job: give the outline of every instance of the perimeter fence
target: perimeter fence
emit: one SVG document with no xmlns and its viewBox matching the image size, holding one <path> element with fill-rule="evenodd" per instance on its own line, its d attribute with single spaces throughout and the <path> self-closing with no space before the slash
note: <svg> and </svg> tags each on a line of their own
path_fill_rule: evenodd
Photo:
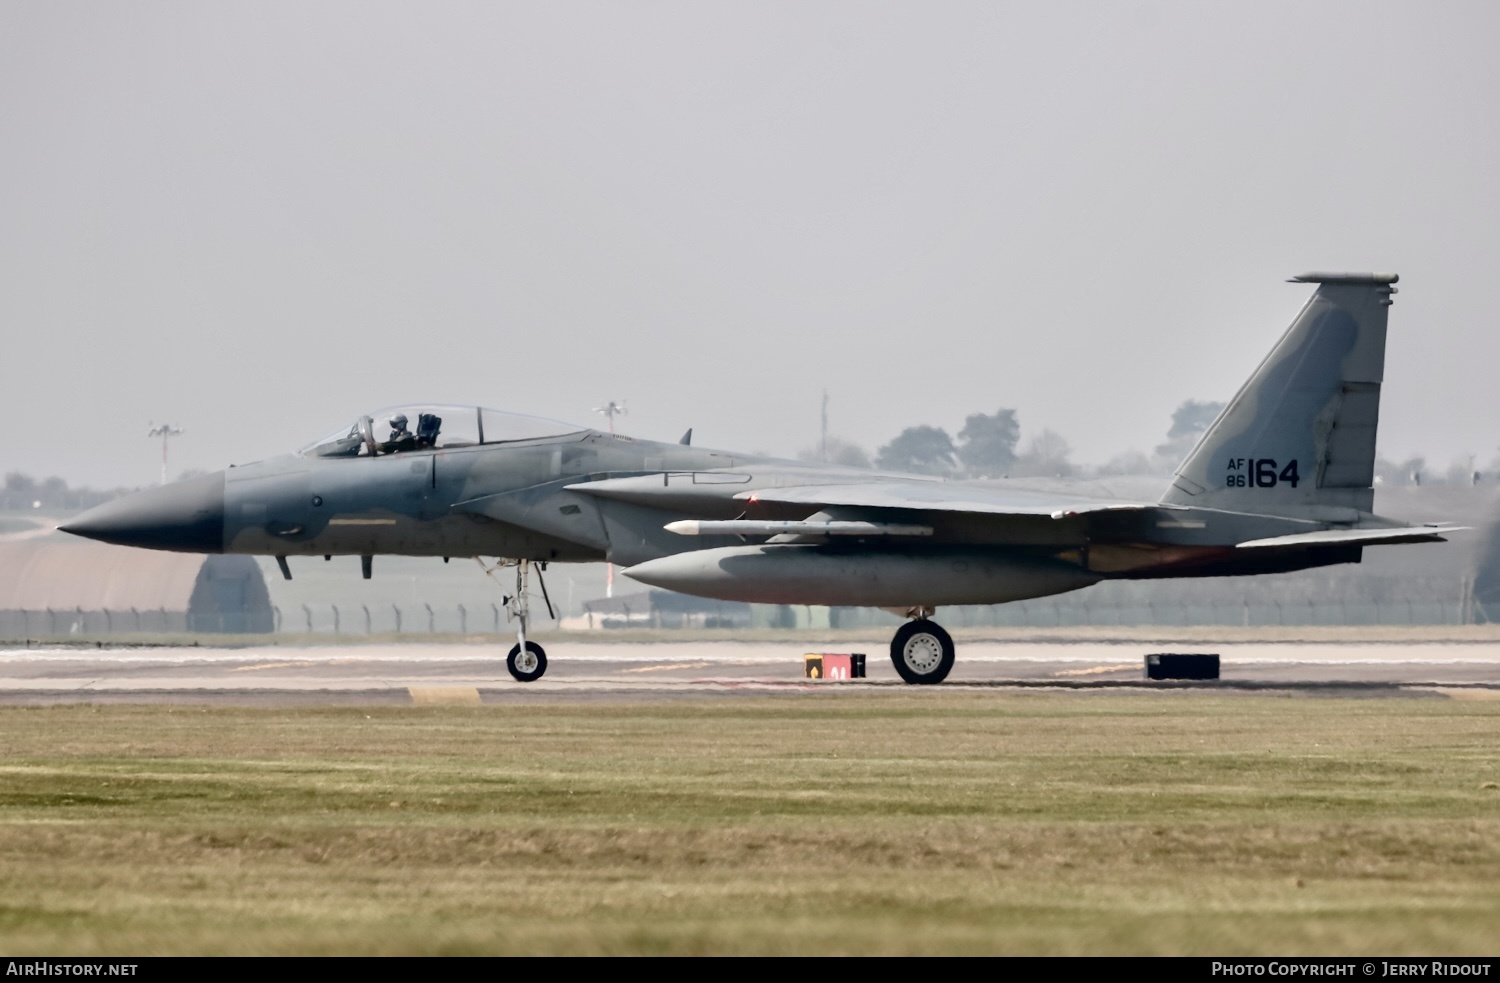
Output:
<svg viewBox="0 0 1500 983">
<path fill-rule="evenodd" d="M 0 639 L 20 639 L 177 634 L 221 634 L 268 633 L 362 636 L 502 634 L 512 630 L 499 604 L 478 606 L 411 603 L 382 605 L 305 604 L 294 607 L 274 607 L 257 617 L 234 613 L 196 613 L 164 610 L 87 611 L 83 610 L 0 611 Z M 1459 625 L 1491 621 L 1484 607 L 1464 598 L 1436 599 L 1411 598 L 1384 602 L 1306 600 L 1263 603 L 1144 603 L 1118 604 L 1041 599 L 990 606 L 941 607 L 938 618 L 948 627 L 1050 628 L 1096 626 L 1170 626 Z M 745 628 L 794 629 L 883 627 L 899 624 L 903 617 L 878 609 L 775 605 L 729 605 L 697 611 L 670 610 L 644 605 L 581 613 L 558 620 L 561 627 L 574 630 Z M 533 617 L 538 627 L 555 624 L 533 606 Z"/>
</svg>

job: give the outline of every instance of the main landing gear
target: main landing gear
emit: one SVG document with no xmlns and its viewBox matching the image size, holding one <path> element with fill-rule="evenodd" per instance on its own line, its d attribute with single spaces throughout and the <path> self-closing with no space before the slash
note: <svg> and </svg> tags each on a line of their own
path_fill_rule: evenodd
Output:
<svg viewBox="0 0 1500 983">
<path fill-rule="evenodd" d="M 508 621 L 514 621 L 517 627 L 517 642 L 510 650 L 507 657 L 507 669 L 518 682 L 532 682 L 542 677 L 547 667 L 547 658 L 542 646 L 525 638 L 529 619 L 529 576 L 533 562 L 529 560 L 500 560 L 493 566 L 486 566 L 481 558 L 475 558 L 488 576 L 496 580 L 495 571 L 513 565 L 516 570 L 516 581 L 513 595 L 502 595 Z M 545 568 L 545 562 L 536 562 L 537 579 L 550 617 L 555 619 L 556 615 L 551 605 L 542 574 Z"/>
<path fill-rule="evenodd" d="M 944 680 L 952 669 L 955 657 L 955 646 L 949 634 L 940 626 L 928 618 L 934 613 L 932 608 L 918 608 L 907 613 L 915 619 L 906 623 L 895 633 L 890 646 L 892 662 L 898 674 L 907 684 L 936 684 Z"/>
</svg>

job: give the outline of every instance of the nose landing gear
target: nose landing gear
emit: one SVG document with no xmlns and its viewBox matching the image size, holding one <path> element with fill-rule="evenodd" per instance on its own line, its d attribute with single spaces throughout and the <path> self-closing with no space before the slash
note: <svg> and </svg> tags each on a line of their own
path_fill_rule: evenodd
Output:
<svg viewBox="0 0 1500 983">
<path fill-rule="evenodd" d="M 955 646 L 949 634 L 939 625 L 928 619 L 933 612 L 932 608 L 921 608 L 908 612 L 916 618 L 904 624 L 895 634 L 891 643 L 891 658 L 897 672 L 907 684 L 936 684 L 944 680 L 952 669 L 955 657 Z"/>
<path fill-rule="evenodd" d="M 529 560 L 499 560 L 492 566 L 486 566 L 481 558 L 475 558 L 487 575 L 494 579 L 496 570 L 513 565 L 516 569 L 515 594 L 503 596 L 502 602 L 509 621 L 514 621 L 517 629 L 517 642 L 509 651 L 506 662 L 508 671 L 518 682 L 532 682 L 542 677 L 547 667 L 547 658 L 542 646 L 525 638 L 529 619 L 529 576 L 533 562 Z M 546 565 L 537 562 L 537 578 L 549 617 L 556 619 L 542 574 Z"/>
</svg>

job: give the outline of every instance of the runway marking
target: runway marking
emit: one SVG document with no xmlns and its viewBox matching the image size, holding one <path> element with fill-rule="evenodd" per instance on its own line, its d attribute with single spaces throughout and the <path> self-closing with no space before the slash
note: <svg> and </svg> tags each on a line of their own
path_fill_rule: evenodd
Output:
<svg viewBox="0 0 1500 983">
<path fill-rule="evenodd" d="M 1439 687 L 1435 691 L 1451 699 L 1459 701 L 1500 701 L 1500 690 L 1476 688 L 1457 688 Z"/>
<path fill-rule="evenodd" d="M 289 661 L 266 663 L 261 663 L 250 665 L 231 667 L 227 670 L 230 672 L 251 671 L 267 669 L 297 667 L 305 667 L 316 663 L 312 660 L 300 660 L 296 661 Z"/>
<path fill-rule="evenodd" d="M 414 705 L 479 705 L 481 701 L 478 689 L 474 687 L 408 687 L 408 691 Z"/>
<path fill-rule="evenodd" d="M 725 664 L 709 661 L 699 661 L 695 662 L 680 662 L 622 669 L 621 672 L 630 673 L 638 673 L 674 669 L 695 669 Z"/>
<path fill-rule="evenodd" d="M 1059 677 L 1087 676 L 1115 672 L 1125 670 L 1134 670 L 1138 671 L 1142 670 L 1142 665 L 1137 663 L 1096 666 L 1083 668 L 1058 670 L 1051 675 Z"/>
<path fill-rule="evenodd" d="M 335 657 L 324 659 L 306 659 L 289 661 L 258 663 L 248 665 L 231 667 L 226 671 L 233 672 L 283 668 L 303 668 L 316 666 L 353 663 L 369 661 L 358 657 Z"/>
</svg>

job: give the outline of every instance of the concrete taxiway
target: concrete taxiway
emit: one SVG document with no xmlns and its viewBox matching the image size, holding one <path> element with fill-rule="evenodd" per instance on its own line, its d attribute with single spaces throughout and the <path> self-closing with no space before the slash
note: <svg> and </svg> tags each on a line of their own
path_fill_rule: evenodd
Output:
<svg viewBox="0 0 1500 983">
<path fill-rule="evenodd" d="M 365 644 L 236 648 L 166 647 L 58 647 L 0 649 L 0 703 L 119 702 L 227 703 L 269 705 L 472 703 L 570 699 L 630 699 L 905 688 L 892 668 L 885 643 L 825 645 L 789 642 L 561 642 L 548 644 L 550 668 L 542 681 L 518 684 L 506 673 L 502 647 L 492 644 Z M 1500 642 L 1312 643 L 1265 642 L 1162 644 L 1132 641 L 1048 642 L 964 642 L 946 688 L 1201 689 L 1233 692 L 1283 691 L 1313 695 L 1432 696 L 1500 699 Z M 1144 679 L 1143 656 L 1153 652 L 1215 652 L 1221 656 L 1222 679 L 1211 682 L 1154 682 Z M 869 674 L 865 680 L 815 681 L 803 678 L 803 653 L 865 651 Z"/>
</svg>

